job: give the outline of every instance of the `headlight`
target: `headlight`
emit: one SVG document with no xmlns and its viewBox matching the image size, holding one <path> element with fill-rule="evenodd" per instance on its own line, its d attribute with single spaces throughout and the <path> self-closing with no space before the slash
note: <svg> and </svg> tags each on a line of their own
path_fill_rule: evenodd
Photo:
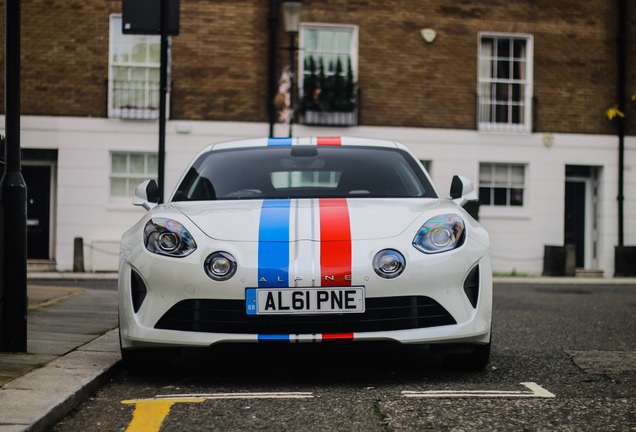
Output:
<svg viewBox="0 0 636 432">
<path fill-rule="evenodd" d="M 389 249 L 385 249 L 376 254 L 373 260 L 373 267 L 376 273 L 383 278 L 388 279 L 396 278 L 398 276 L 405 270 L 405 259 L 401 253 L 395 250 Z"/>
<path fill-rule="evenodd" d="M 230 279 L 235 274 L 237 267 L 236 259 L 230 254 L 226 252 L 214 252 L 206 258 L 204 265 L 205 272 L 212 280 L 223 281 Z"/>
<path fill-rule="evenodd" d="M 465 227 L 464 222 L 459 216 L 451 214 L 432 217 L 419 230 L 413 241 L 414 247 L 425 253 L 439 253 L 455 249 L 463 244 L 465 236 Z"/>
<path fill-rule="evenodd" d="M 196 248 L 196 243 L 190 234 L 184 226 L 178 222 L 167 218 L 154 218 L 147 223 L 144 229 L 144 244 L 148 251 L 161 255 L 175 257 L 185 257 L 192 253 Z"/>
</svg>

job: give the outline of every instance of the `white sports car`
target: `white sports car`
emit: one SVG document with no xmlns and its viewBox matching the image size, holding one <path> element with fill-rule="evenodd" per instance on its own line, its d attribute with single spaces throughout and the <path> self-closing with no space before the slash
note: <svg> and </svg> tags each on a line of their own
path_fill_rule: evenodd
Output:
<svg viewBox="0 0 636 432">
<path fill-rule="evenodd" d="M 207 347 L 219 343 L 271 342 L 394 341 L 405 344 L 424 344 L 439 349 L 445 361 L 462 368 L 479 369 L 487 365 L 490 353 L 492 282 L 488 234 L 461 206 L 477 197 L 471 182 L 455 175 L 451 188 L 451 199 L 440 198 L 424 168 L 405 146 L 395 142 L 345 137 L 340 138 L 264 138 L 214 144 L 199 152 L 167 204 L 160 204 L 155 181 L 146 181 L 138 187 L 133 201 L 150 211 L 122 237 L 119 274 L 119 307 L 121 350 L 124 363 L 128 368 L 141 367 L 153 348 Z"/>
</svg>

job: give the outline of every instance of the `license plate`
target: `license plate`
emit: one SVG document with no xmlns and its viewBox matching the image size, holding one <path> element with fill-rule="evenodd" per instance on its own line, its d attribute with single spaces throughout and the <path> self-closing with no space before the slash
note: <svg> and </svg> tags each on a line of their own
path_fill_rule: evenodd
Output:
<svg viewBox="0 0 636 432">
<path fill-rule="evenodd" d="M 284 288 L 280 289 L 262 288 L 246 288 L 246 314 L 251 315 L 296 314 L 348 313 L 363 313 L 365 309 L 365 302 L 364 287 L 323 287 L 319 288 Z"/>
</svg>

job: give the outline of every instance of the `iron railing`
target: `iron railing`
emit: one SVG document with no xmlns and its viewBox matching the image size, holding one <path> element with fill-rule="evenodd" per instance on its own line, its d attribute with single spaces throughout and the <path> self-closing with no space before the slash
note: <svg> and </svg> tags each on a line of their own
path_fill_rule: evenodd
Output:
<svg viewBox="0 0 636 432">
<path fill-rule="evenodd" d="M 109 88 L 109 103 L 108 116 L 112 118 L 153 120 L 159 118 L 159 102 L 160 90 L 158 82 L 128 81 L 110 81 L 108 86 Z"/>
<path fill-rule="evenodd" d="M 327 108 L 316 110 L 305 110 L 298 113 L 300 124 L 315 126 L 345 126 L 343 127 L 356 126 L 359 124 L 360 114 L 361 90 L 358 88 L 355 93 L 355 107 L 350 111 L 338 111 Z"/>
</svg>

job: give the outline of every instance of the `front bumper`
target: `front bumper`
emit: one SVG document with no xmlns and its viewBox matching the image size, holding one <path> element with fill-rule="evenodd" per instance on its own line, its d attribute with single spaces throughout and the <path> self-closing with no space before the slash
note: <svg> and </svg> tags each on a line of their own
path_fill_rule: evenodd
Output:
<svg viewBox="0 0 636 432">
<path fill-rule="evenodd" d="M 136 273 L 140 280 L 150 286 L 141 272 L 124 261 L 120 270 L 120 327 L 122 348 L 161 347 L 207 347 L 218 343 L 275 341 L 284 342 L 322 342 L 334 340 L 371 341 L 394 341 L 406 344 L 468 343 L 482 344 L 490 341 L 492 301 L 492 281 L 489 255 L 484 255 L 472 267 L 464 264 L 461 277 L 439 279 L 436 283 L 429 281 L 423 283 L 416 274 L 409 276 L 429 288 L 408 291 L 399 296 L 367 298 L 367 311 L 363 314 L 337 315 L 248 316 L 245 312 L 245 299 L 221 299 L 198 295 L 193 284 L 185 284 L 182 292 L 176 296 L 173 290 L 149 289 L 141 305 L 134 305 L 134 292 L 131 281 Z M 466 290 L 467 282 L 478 287 L 478 296 L 472 298 Z M 467 277 L 478 266 L 478 281 L 468 281 Z M 154 277 L 153 284 L 162 279 Z"/>
</svg>

